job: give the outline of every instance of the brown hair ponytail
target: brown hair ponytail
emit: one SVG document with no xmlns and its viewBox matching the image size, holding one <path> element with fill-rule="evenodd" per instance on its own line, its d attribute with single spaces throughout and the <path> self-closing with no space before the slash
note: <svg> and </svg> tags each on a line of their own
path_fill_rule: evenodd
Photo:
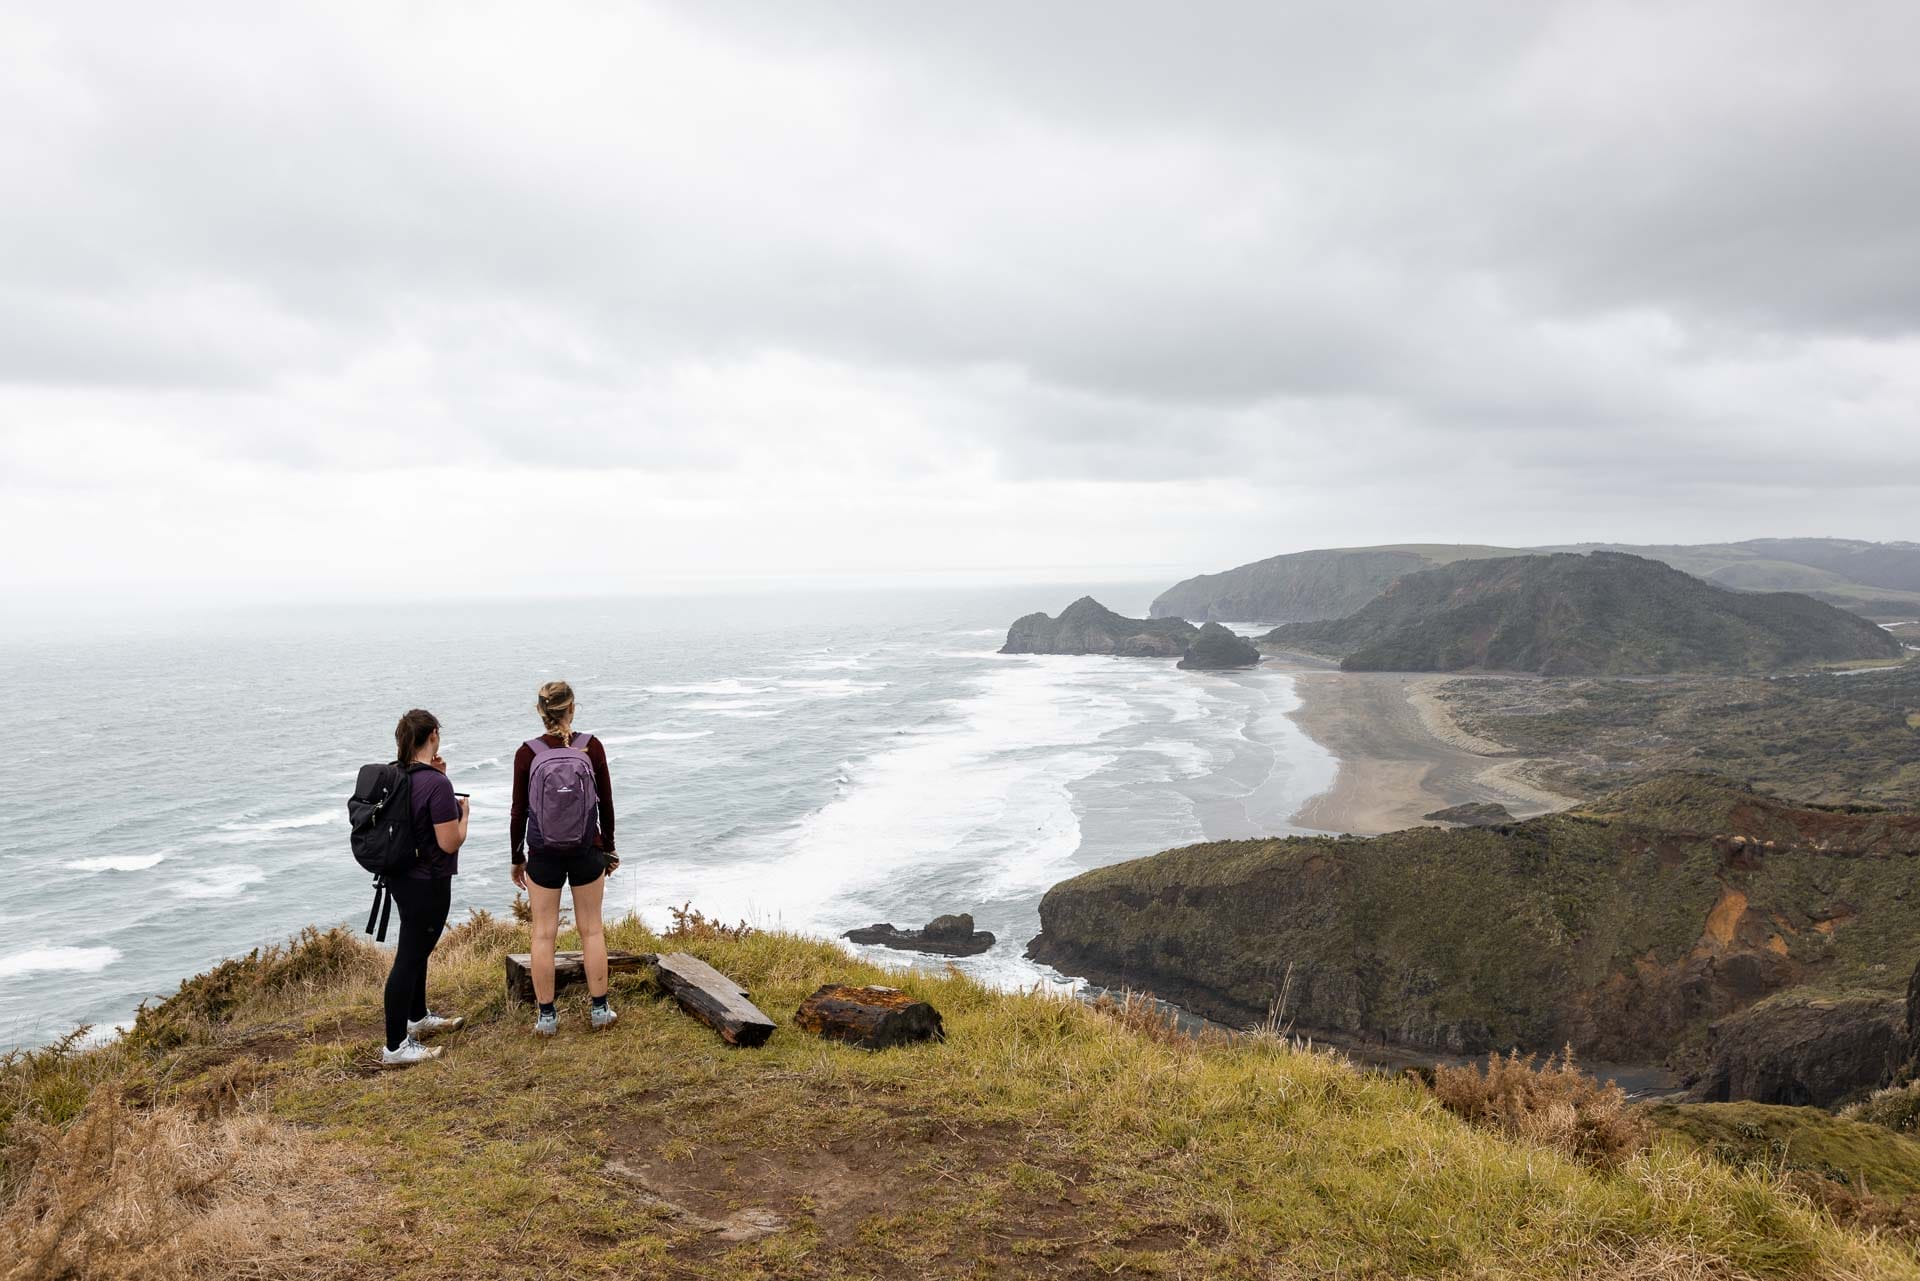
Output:
<svg viewBox="0 0 1920 1281">
<path fill-rule="evenodd" d="M 432 735 L 440 729 L 440 724 L 434 715 L 422 709 L 411 709 L 400 718 L 395 731 L 398 764 L 404 767 L 410 763 Z"/>
<path fill-rule="evenodd" d="M 547 732 L 559 738 L 562 746 L 570 746 L 571 726 L 574 709 L 574 693 L 566 681 L 551 681 L 541 686 L 537 694 L 536 708 Z"/>
</svg>

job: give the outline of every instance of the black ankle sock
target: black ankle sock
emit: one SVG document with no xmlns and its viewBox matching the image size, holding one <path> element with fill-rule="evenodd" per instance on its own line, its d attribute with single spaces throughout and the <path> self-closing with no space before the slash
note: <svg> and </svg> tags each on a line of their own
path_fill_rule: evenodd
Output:
<svg viewBox="0 0 1920 1281">
<path fill-rule="evenodd" d="M 541 1016 L 556 1015 L 555 1003 L 549 1002 L 539 1004 L 538 1009 Z"/>
<path fill-rule="evenodd" d="M 591 997 L 593 1009 L 605 1009 L 607 1006 L 608 998 L 607 994 L 595 997 Z"/>
</svg>

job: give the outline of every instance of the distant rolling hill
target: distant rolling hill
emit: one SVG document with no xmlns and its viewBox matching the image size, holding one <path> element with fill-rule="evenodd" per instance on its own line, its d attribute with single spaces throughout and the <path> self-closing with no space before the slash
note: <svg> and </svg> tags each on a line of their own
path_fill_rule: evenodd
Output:
<svg viewBox="0 0 1920 1281">
<path fill-rule="evenodd" d="M 1920 543 L 1904 542 L 1879 543 L 1840 539 L 1757 539 L 1727 544 L 1644 546 L 1621 544 L 1583 544 L 1535 549 L 1545 551 L 1619 551 L 1658 560 L 1722 586 L 1747 591 L 1796 591 L 1873 619 L 1920 619 Z"/>
<path fill-rule="evenodd" d="M 1689 671 L 1759 672 L 1825 661 L 1898 658 L 1904 650 L 1887 631 L 1856 615 L 1795 593 L 1751 593 L 1723 589 L 1657 561 L 1604 550 L 1586 555 L 1559 553 L 1458 561 L 1400 577 L 1377 598 L 1346 618 L 1282 625 L 1260 639 L 1265 648 L 1301 650 L 1339 657 L 1347 670 L 1455 671 L 1473 669 L 1535 672 L 1547 675 L 1626 675 Z"/>
<path fill-rule="evenodd" d="M 1277 556 L 1215 574 L 1202 575 L 1182 581 L 1155 599 L 1148 614 L 1153 618 L 1183 617 L 1194 621 L 1289 622 L 1339 618 L 1358 610 L 1401 576 L 1462 559 L 1519 555 L 1520 549 L 1470 545 L 1395 545 L 1375 547 L 1312 550 Z"/>
<path fill-rule="evenodd" d="M 1638 546 L 1621 544 L 1584 544 L 1539 548 L 1509 548 L 1474 545 L 1414 544 L 1312 550 L 1273 557 L 1221 572 L 1193 577 L 1174 585 L 1153 602 L 1150 617 L 1276 623 L 1341 618 L 1359 609 L 1402 575 L 1465 559 L 1517 556 L 1531 552 L 1619 551 L 1655 560 L 1731 589 L 1756 592 L 1795 591 L 1876 620 L 1920 618 L 1920 542 L 1875 543 L 1840 539 L 1762 539 L 1726 544 Z"/>
</svg>

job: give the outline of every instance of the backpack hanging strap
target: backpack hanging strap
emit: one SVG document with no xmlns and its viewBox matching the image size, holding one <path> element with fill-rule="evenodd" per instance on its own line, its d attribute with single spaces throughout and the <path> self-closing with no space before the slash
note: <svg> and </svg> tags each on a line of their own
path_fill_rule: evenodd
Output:
<svg viewBox="0 0 1920 1281">
<path fill-rule="evenodd" d="M 366 933 L 375 935 L 376 942 L 384 942 L 388 927 L 392 903 L 392 895 L 384 877 L 376 877 L 374 881 L 374 897 L 365 929 Z M 376 916 L 378 920 L 378 930 L 376 934 Z"/>
</svg>

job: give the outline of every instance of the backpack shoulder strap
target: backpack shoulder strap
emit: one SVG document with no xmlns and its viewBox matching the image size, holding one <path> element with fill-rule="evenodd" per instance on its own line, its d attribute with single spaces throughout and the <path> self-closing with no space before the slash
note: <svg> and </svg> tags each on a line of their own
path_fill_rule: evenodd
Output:
<svg viewBox="0 0 1920 1281">
<path fill-rule="evenodd" d="M 592 735 L 584 732 L 576 732 L 573 736 L 572 747 L 585 753 L 592 740 Z"/>
<path fill-rule="evenodd" d="M 526 741 L 525 745 L 532 751 L 535 760 L 548 753 L 558 750 L 547 744 L 542 737 L 537 736 Z"/>
</svg>

